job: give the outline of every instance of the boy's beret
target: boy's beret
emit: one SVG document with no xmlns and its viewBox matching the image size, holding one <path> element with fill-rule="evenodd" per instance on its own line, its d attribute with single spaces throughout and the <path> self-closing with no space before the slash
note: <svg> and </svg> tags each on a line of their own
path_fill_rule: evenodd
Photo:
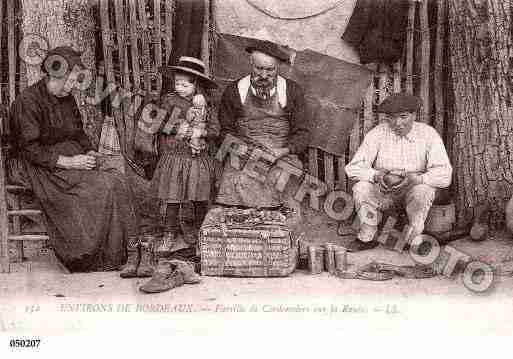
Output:
<svg viewBox="0 0 513 359">
<path fill-rule="evenodd" d="M 416 112 L 420 109 L 421 105 L 421 101 L 419 97 L 412 95 L 404 93 L 397 93 L 391 95 L 384 100 L 379 104 L 377 108 L 377 112 L 391 114 L 405 112 Z"/>
</svg>

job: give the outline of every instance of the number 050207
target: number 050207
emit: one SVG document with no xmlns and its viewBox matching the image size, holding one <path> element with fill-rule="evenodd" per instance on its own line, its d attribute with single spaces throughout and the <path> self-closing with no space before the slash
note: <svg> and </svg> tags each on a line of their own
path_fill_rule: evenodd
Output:
<svg viewBox="0 0 513 359">
<path fill-rule="evenodd" d="M 41 340 L 39 339 L 11 339 L 8 345 L 12 348 L 38 348 L 40 344 Z"/>
</svg>

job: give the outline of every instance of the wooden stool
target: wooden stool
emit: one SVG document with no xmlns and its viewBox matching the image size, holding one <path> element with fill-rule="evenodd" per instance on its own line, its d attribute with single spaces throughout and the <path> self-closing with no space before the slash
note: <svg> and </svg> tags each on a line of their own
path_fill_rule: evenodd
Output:
<svg viewBox="0 0 513 359">
<path fill-rule="evenodd" d="M 24 234 L 21 227 L 20 216 L 27 216 L 42 215 L 42 211 L 37 209 L 25 209 L 21 208 L 20 194 L 25 193 L 31 193 L 30 189 L 21 186 L 11 185 L 7 184 L 5 166 L 4 149 L 0 140 L 0 268 L 2 273 L 10 273 L 9 242 L 16 241 L 18 260 L 22 261 L 24 258 L 24 249 L 23 247 L 24 241 L 47 241 L 49 238 L 47 234 Z M 8 209 L 7 205 L 8 193 L 12 198 L 12 208 Z"/>
</svg>

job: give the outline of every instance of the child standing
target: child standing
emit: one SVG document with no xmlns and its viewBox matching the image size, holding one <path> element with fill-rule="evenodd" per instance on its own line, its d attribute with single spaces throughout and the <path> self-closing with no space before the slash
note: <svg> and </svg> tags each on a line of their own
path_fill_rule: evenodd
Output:
<svg viewBox="0 0 513 359">
<path fill-rule="evenodd" d="M 215 180 L 214 165 L 214 158 L 208 154 L 207 140 L 215 139 L 218 134 L 218 127 L 209 116 L 208 102 L 205 97 L 204 90 L 217 87 L 215 83 L 205 75 L 205 64 L 194 57 L 180 57 L 177 66 L 163 67 L 163 78 L 173 79 L 174 91 L 163 96 L 161 100 L 161 108 L 166 110 L 168 116 L 157 136 L 159 159 L 151 184 L 151 190 L 166 207 L 163 224 L 163 237 L 156 249 L 157 256 L 163 256 L 177 250 L 196 243 L 199 229 L 208 209 L 208 202 L 211 196 Z M 192 228 L 183 228 L 186 223 L 182 223 L 185 244 L 178 236 L 178 231 L 180 227 L 179 214 L 181 204 L 192 201 L 194 219 L 192 223 Z"/>
</svg>

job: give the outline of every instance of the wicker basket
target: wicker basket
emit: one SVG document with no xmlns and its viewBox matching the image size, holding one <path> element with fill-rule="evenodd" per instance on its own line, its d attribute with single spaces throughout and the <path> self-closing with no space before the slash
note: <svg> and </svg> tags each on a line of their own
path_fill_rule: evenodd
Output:
<svg viewBox="0 0 513 359">
<path fill-rule="evenodd" d="M 298 254 L 298 244 L 286 223 L 267 222 L 249 225 L 223 223 L 220 219 L 223 209 L 214 207 L 207 215 L 200 231 L 201 275 L 214 276 L 257 277 L 282 277 L 290 274 L 296 269 Z"/>
</svg>

